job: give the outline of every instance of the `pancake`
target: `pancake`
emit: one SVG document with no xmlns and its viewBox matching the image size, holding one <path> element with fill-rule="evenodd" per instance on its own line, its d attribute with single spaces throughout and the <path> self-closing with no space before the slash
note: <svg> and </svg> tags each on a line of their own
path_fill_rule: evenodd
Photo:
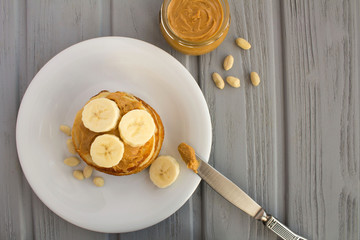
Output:
<svg viewBox="0 0 360 240">
<path fill-rule="evenodd" d="M 162 146 L 164 135 L 164 128 L 161 119 L 154 109 L 141 99 L 131 94 L 124 92 L 113 92 L 103 91 L 90 99 L 91 100 L 104 97 L 114 101 L 120 109 L 120 118 L 128 112 L 137 109 L 145 110 L 150 113 L 155 123 L 155 132 L 151 139 L 142 146 L 138 147 L 133 147 L 127 144 L 123 140 L 124 146 L 124 154 L 122 160 L 116 165 L 110 168 L 100 167 L 93 162 L 90 153 L 90 148 L 92 143 L 97 136 L 104 134 L 111 134 L 115 135 L 121 139 L 118 128 L 118 123 L 115 128 L 107 132 L 97 133 L 92 131 L 85 127 L 82 121 L 82 114 L 83 108 L 77 112 L 72 129 L 72 138 L 76 151 L 85 162 L 97 170 L 108 174 L 121 176 L 122 175 L 130 175 L 141 171 L 148 167 L 155 159 L 158 155 Z"/>
</svg>

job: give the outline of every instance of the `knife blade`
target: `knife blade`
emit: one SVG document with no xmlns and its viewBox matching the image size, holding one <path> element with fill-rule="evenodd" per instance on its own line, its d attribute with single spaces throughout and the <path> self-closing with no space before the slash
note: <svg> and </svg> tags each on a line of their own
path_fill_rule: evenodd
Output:
<svg viewBox="0 0 360 240">
<path fill-rule="evenodd" d="M 283 224 L 274 217 L 266 213 L 264 209 L 249 196 L 241 189 L 235 184 L 207 163 L 202 160 L 197 156 L 196 157 L 199 163 L 199 166 L 197 170 L 197 174 L 211 187 L 228 201 L 233 204 L 252 217 L 264 223 L 265 226 L 271 230 L 280 237 L 285 240 L 306 240 L 305 238 L 301 237 L 293 232 Z"/>
</svg>

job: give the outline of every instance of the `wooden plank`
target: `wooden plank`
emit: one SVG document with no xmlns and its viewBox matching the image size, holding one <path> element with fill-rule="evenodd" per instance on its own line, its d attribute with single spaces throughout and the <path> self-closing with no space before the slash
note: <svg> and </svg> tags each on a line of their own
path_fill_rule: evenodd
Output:
<svg viewBox="0 0 360 240">
<path fill-rule="evenodd" d="M 345 0 L 323 1 L 281 1 L 283 10 L 284 68 L 284 81 L 287 127 L 286 137 L 287 147 L 287 202 L 288 224 L 297 231 L 312 239 L 359 239 L 359 195 L 360 191 L 359 174 L 359 103 L 359 30 L 360 24 L 358 16 L 359 10 L 359 2 Z"/>
<path fill-rule="evenodd" d="M 0 183 L 0 239 L 25 239 L 33 237 L 32 223 L 31 200 L 31 190 L 23 176 L 17 156 L 15 137 L 15 129 L 17 113 L 19 105 L 18 83 L 25 77 L 22 74 L 25 64 L 25 60 L 23 57 L 26 53 L 25 42 L 22 38 L 25 30 L 24 24 L 25 20 L 24 15 L 25 7 L 22 1 L 0 1 L 0 100 L 0 151 L 1 155 L 0 168 Z"/>
<path fill-rule="evenodd" d="M 179 60 L 190 72 L 196 80 L 198 75 L 197 58 L 184 55 L 173 50 L 165 41 L 161 34 L 159 26 L 159 12 L 162 1 L 144 1 L 140 4 L 135 1 L 112 1 L 112 34 L 116 36 L 130 37 L 142 40 L 150 43 L 161 48 L 169 53 Z M 167 219 L 156 225 L 140 231 L 118 235 L 122 239 L 201 239 L 201 192 L 199 187 L 191 198 L 182 208 Z"/>
<path fill-rule="evenodd" d="M 229 1 L 231 12 L 231 26 L 228 36 L 218 49 L 200 58 L 201 85 L 208 103 L 212 117 L 213 129 L 213 152 L 211 158 L 212 165 L 233 181 L 271 213 L 283 220 L 283 199 L 282 184 L 283 173 L 282 142 L 282 129 L 278 129 L 278 122 L 282 116 L 282 105 L 276 103 L 282 100 L 277 97 L 278 89 L 276 89 L 278 82 L 275 64 L 281 60 L 275 55 L 274 44 L 274 39 L 278 39 L 279 30 L 275 31 L 273 26 L 278 26 L 279 22 L 273 15 L 273 11 L 279 12 L 278 6 L 268 1 Z M 276 239 L 275 235 L 266 230 L 261 223 L 257 222 L 222 198 L 207 186 L 203 184 L 203 223 L 204 239 L 238 239 L 240 235 L 242 239 Z M 231 75 L 239 77 L 242 85 L 238 90 L 226 85 L 224 90 L 217 89 L 211 79 L 211 74 L 214 70 L 224 77 Z M 222 61 L 227 54 L 233 55 L 235 59 L 234 67 L 226 73 L 222 68 Z M 236 47 L 235 40 L 238 36 L 248 39 L 252 46 L 249 52 Z M 249 75 L 252 70 L 258 72 L 262 80 L 258 87 L 253 87 L 250 82 Z"/>
<path fill-rule="evenodd" d="M 171 49 L 163 39 L 157 25 L 161 1 L 146 1 L 140 4 L 129 1 L 98 1 L 94 0 L 72 1 L 50 1 L 0 0 L 0 150 L 1 154 L 0 173 L 0 239 L 160 239 L 164 238 L 179 239 L 277 239 L 258 223 L 225 201 L 204 184 L 197 190 L 192 198 L 176 213 L 161 223 L 144 230 L 120 235 L 95 233 L 76 227 L 53 214 L 32 192 L 21 172 L 16 153 L 15 140 L 15 122 L 19 103 L 31 79 L 48 60 L 63 49 L 75 43 L 89 38 L 111 34 L 138 38 L 154 44 L 169 52 L 182 62 L 199 82 L 205 94 L 211 112 L 214 138 L 211 162 L 214 166 L 240 186 L 268 210 L 296 231 L 311 239 L 359 239 L 359 196 L 360 192 L 359 159 L 360 142 L 359 107 L 360 86 L 359 82 L 360 38 L 360 3 L 355 0 L 239 1 L 231 0 L 232 25 L 229 35 L 223 44 L 215 51 L 199 58 L 185 56 Z M 242 80 L 240 89 L 232 89 L 228 86 L 222 91 L 215 88 L 210 77 L 214 70 L 225 76 L 229 74 L 239 76 Z M 248 38 L 254 47 L 249 51 L 239 50 L 234 43 L 234 38 L 240 36 Z M 228 74 L 221 69 L 221 61 L 229 53 L 235 56 L 235 66 Z M 255 89 L 249 82 L 249 71 L 258 71 L 262 79 L 261 85 Z"/>
<path fill-rule="evenodd" d="M 42 0 L 40 1 L 27 1 L 26 8 L 27 23 L 26 40 L 27 40 L 26 67 L 22 73 L 26 76 L 19 83 L 20 97 L 22 97 L 30 81 L 45 63 L 62 50 L 78 42 L 88 39 L 101 36 L 109 33 L 109 28 L 103 27 L 109 25 L 109 16 L 103 16 L 109 12 L 110 6 L 110 1 L 104 1 L 88 0 L 80 1 L 60 1 Z M 49 210 L 33 193 L 31 206 L 33 214 L 33 234 L 35 239 L 105 239 L 110 238 L 108 234 L 97 233 L 86 230 L 73 225 L 62 219 Z M 27 235 L 26 239 L 31 238 Z"/>
</svg>

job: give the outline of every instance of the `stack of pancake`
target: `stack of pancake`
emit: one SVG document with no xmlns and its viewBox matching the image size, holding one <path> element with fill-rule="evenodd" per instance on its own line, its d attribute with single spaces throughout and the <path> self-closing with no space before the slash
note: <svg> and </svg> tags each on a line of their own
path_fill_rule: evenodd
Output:
<svg viewBox="0 0 360 240">
<path fill-rule="evenodd" d="M 135 147 L 130 145 L 123 141 L 124 147 L 124 151 L 122 159 L 117 165 L 107 168 L 99 166 L 93 161 L 90 152 L 91 145 L 96 137 L 105 134 L 111 134 L 116 136 L 122 140 L 119 131 L 117 123 L 115 128 L 109 131 L 100 133 L 89 130 L 84 124 L 82 120 L 82 115 L 84 108 L 80 109 L 75 118 L 72 130 L 72 139 L 76 150 L 80 156 L 87 164 L 104 173 L 115 175 L 127 175 L 139 172 L 148 167 L 155 159 L 158 155 L 160 151 L 164 137 L 164 128 L 161 119 L 154 109 L 141 99 L 125 92 L 113 92 L 103 91 L 90 99 L 89 101 L 100 98 L 106 98 L 115 102 L 120 110 L 119 122 L 123 116 L 130 111 L 138 109 L 147 111 L 153 119 L 155 124 L 155 130 L 154 134 L 144 145 Z"/>
</svg>

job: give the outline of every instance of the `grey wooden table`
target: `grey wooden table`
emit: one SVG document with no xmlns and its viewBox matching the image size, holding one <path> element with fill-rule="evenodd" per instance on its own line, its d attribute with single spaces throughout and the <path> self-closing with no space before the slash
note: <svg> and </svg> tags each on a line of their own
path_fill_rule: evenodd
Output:
<svg viewBox="0 0 360 240">
<path fill-rule="evenodd" d="M 210 163 L 236 183 L 258 202 L 297 232 L 311 239 L 360 239 L 359 224 L 360 176 L 359 172 L 360 156 L 360 98 L 359 70 L 360 58 L 360 0 L 276 0 L 230 0 L 232 22 L 228 36 L 221 46 L 211 53 L 198 57 L 192 57 L 181 54 L 170 48 L 161 35 L 158 26 L 158 14 L 162 0 L 146 0 L 140 1 L 118 0 L 0 0 L 0 239 L 277 239 L 274 235 L 257 222 L 224 200 L 204 183 L 200 185 L 192 197 L 180 210 L 159 224 L 137 232 L 118 234 L 103 234 L 82 229 L 63 220 L 46 207 L 32 191 L 23 174 L 18 160 L 15 142 L 15 123 L 20 102 L 25 91 L 34 76 L 46 62 L 63 49 L 76 43 L 91 38 L 110 35 L 131 37 L 143 40 L 160 47 L 174 56 L 187 67 L 197 81 L 207 101 L 210 110 L 213 127 L 213 145 Z M 215 88 L 210 76 L 213 71 L 223 73 L 220 62 L 228 54 L 232 54 L 237 62 L 229 74 L 241 77 L 241 89 L 233 89 L 228 86 L 222 91 Z M 252 51 L 240 51 L 233 42 L 238 35 L 247 38 L 252 44 Z M 258 88 L 250 86 L 249 71 L 259 71 L 262 81 Z"/>
</svg>

